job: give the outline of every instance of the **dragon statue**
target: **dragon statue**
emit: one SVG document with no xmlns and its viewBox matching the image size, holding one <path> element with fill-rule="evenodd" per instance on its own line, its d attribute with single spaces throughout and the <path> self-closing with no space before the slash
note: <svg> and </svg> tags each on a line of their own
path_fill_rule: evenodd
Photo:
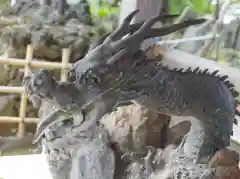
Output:
<svg viewBox="0 0 240 179">
<path fill-rule="evenodd" d="M 176 15 L 157 16 L 150 19 L 145 22 L 134 24 L 129 24 L 139 10 L 136 10 L 128 15 L 121 26 L 110 34 L 105 35 L 91 45 L 88 52 L 85 57 L 75 63 L 69 73 L 69 82 L 58 82 L 53 76 L 51 71 L 43 69 L 24 78 L 23 84 L 30 99 L 34 102 L 38 100 L 49 101 L 53 103 L 56 107 L 51 114 L 45 117 L 38 125 L 34 142 L 39 142 L 42 138 L 46 137 L 46 131 L 52 126 L 63 123 L 63 119 L 81 116 L 81 120 L 78 126 L 88 126 L 86 130 L 82 130 L 82 135 L 86 138 L 92 137 L 97 143 L 102 140 L 106 141 L 107 136 L 102 130 L 98 122 L 103 116 L 117 109 L 117 107 L 132 104 L 134 100 L 141 105 L 153 111 L 171 116 L 192 116 L 196 118 L 196 121 L 192 121 L 192 125 L 190 131 L 183 139 L 180 145 L 174 154 L 167 160 L 172 166 L 179 165 L 184 167 L 176 169 L 173 175 L 165 178 L 201 178 L 211 178 L 213 174 L 212 170 L 204 168 L 209 162 L 216 152 L 227 147 L 230 142 L 230 138 L 233 132 L 233 125 L 238 123 L 235 118 L 237 102 L 236 98 L 238 94 L 234 89 L 234 85 L 228 80 L 228 76 L 219 76 L 217 71 L 210 73 L 208 69 L 202 70 L 198 68 L 185 70 L 181 69 L 171 69 L 162 65 L 158 60 L 146 58 L 145 51 L 141 50 L 141 45 L 144 40 L 159 36 L 163 36 L 189 26 L 203 23 L 205 19 L 189 20 L 181 23 L 159 28 L 151 28 L 156 22 L 163 19 L 176 17 Z M 102 165 L 101 169 L 96 169 L 90 177 L 85 174 L 71 174 L 71 178 L 114 178 L 114 168 L 115 162 L 112 150 L 108 149 L 103 152 L 94 153 L 100 157 L 108 156 L 108 165 Z M 149 178 L 155 169 L 151 166 L 146 159 L 144 173 L 138 178 Z M 196 167 L 203 172 L 194 177 L 193 171 L 197 171 Z M 86 160 L 84 167 L 88 167 L 91 172 L 94 162 L 90 167 Z M 90 132 L 92 127 L 97 129 L 94 134 Z M 102 146 L 101 151 L 108 145 Z M 63 167 L 61 171 L 54 172 L 64 172 Z M 99 133 L 104 134 L 99 137 Z M 104 177 L 102 173 L 107 173 Z M 164 178 L 162 174 L 159 178 Z M 72 131 L 75 129 L 68 129 Z"/>
</svg>

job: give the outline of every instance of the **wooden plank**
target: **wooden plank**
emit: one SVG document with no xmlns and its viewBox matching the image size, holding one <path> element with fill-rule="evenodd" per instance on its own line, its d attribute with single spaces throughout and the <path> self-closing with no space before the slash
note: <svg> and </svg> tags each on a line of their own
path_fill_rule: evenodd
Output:
<svg viewBox="0 0 240 179">
<path fill-rule="evenodd" d="M 25 132 L 25 126 L 24 121 L 26 113 L 27 101 L 27 96 L 25 92 L 26 91 L 24 91 L 21 96 L 20 107 L 20 111 L 19 116 L 21 120 L 19 121 L 18 130 L 18 135 L 19 137 L 23 137 Z M 27 47 L 26 56 L 26 62 L 27 62 L 25 66 L 24 72 L 24 76 L 28 76 L 29 75 L 31 71 L 30 72 L 30 67 L 29 63 L 30 64 L 33 57 L 33 47 L 32 45 L 28 45 Z"/>
</svg>

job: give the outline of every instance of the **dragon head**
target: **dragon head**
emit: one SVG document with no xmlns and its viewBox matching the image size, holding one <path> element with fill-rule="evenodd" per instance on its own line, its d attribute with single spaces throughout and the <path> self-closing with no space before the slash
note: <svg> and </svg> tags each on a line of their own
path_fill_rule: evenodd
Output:
<svg viewBox="0 0 240 179">
<path fill-rule="evenodd" d="M 53 96 L 53 93 L 57 83 L 56 79 L 53 76 L 50 70 L 42 69 L 35 73 L 34 73 L 29 76 L 24 77 L 22 84 L 25 88 L 27 95 L 30 96 L 34 95 L 37 96 L 42 99 L 45 98 L 50 98 L 50 100 Z"/>
</svg>

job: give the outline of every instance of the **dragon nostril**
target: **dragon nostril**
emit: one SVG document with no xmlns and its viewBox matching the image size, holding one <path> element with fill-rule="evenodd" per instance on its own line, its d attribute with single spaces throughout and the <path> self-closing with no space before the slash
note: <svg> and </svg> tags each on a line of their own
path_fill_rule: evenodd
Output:
<svg viewBox="0 0 240 179">
<path fill-rule="evenodd" d="M 44 69 L 40 69 L 39 72 L 41 73 L 45 73 L 45 70 Z"/>
<path fill-rule="evenodd" d="M 47 75 L 48 74 L 48 70 L 44 69 L 40 69 L 39 72 L 41 75 Z"/>
<path fill-rule="evenodd" d="M 34 83 L 33 83 L 35 87 L 39 87 L 43 85 L 44 81 L 43 82 L 43 78 L 41 78 L 37 80 L 34 80 Z"/>
</svg>

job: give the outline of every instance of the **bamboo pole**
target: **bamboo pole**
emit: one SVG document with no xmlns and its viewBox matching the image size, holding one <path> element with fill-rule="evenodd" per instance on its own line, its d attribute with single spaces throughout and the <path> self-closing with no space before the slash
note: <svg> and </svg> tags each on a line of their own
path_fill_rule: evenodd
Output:
<svg viewBox="0 0 240 179">
<path fill-rule="evenodd" d="M 0 86 L 0 93 L 20 93 L 20 94 L 24 92 L 24 88 L 23 87 L 9 86 Z"/>
<path fill-rule="evenodd" d="M 0 122 L 3 123 L 17 123 L 21 122 L 21 118 L 20 117 L 6 116 L 0 116 Z M 24 123 L 37 123 L 39 120 L 39 118 L 24 118 Z"/>
<path fill-rule="evenodd" d="M 65 47 L 62 51 L 62 62 L 61 66 L 62 64 L 61 75 L 61 80 L 62 82 L 66 82 L 67 81 L 68 73 L 68 67 L 69 63 L 68 63 L 70 58 L 71 52 L 71 50 L 66 48 Z"/>
<path fill-rule="evenodd" d="M 8 48 L 5 47 L 4 57 L 3 55 L 3 57 L 5 61 L 8 61 L 9 59 Z M 5 69 L 8 69 L 10 65 L 11 64 L 5 63 L 3 64 Z"/>
<path fill-rule="evenodd" d="M 25 91 L 24 91 L 21 96 L 20 109 L 20 113 L 19 115 L 20 119 L 18 127 L 18 137 L 23 137 L 25 132 L 25 128 L 24 119 L 26 114 L 27 98 Z M 24 76 L 28 76 L 30 72 L 30 64 L 33 57 L 33 49 L 32 45 L 28 45 L 27 47 L 26 56 L 26 62 L 27 62 L 25 66 L 24 72 Z"/>
<path fill-rule="evenodd" d="M 62 63 L 55 62 L 51 62 L 43 61 L 32 60 L 30 66 L 30 67 L 37 68 L 55 69 L 61 69 L 62 67 Z M 5 64 L 17 66 L 23 66 L 27 65 L 27 61 L 23 59 L 9 58 L 6 60 L 5 57 L 0 57 L 0 64 Z M 73 65 L 69 64 L 68 63 L 67 68 L 71 68 L 72 66 Z"/>
</svg>

